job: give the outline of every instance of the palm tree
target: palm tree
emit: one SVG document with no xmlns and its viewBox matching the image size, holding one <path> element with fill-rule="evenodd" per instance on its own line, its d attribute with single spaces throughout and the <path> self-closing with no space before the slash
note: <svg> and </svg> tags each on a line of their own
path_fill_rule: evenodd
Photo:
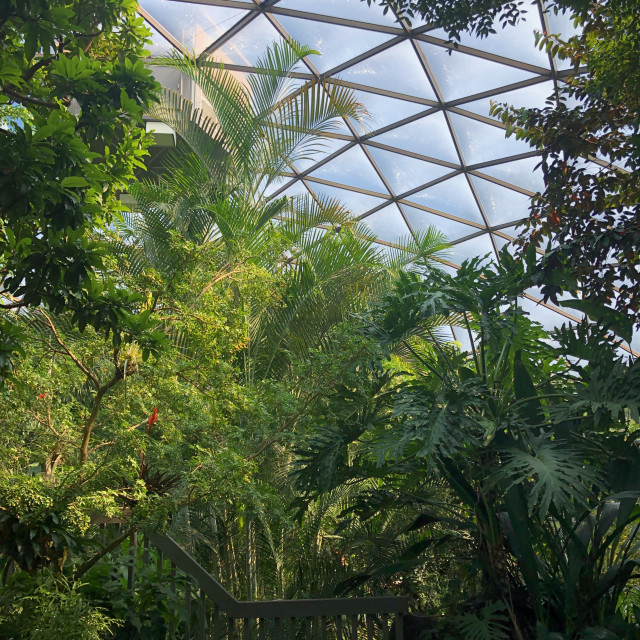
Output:
<svg viewBox="0 0 640 640">
<path fill-rule="evenodd" d="M 382 252 L 364 225 L 355 221 L 336 200 L 307 196 L 266 198 L 267 191 L 295 161 L 310 158 L 322 148 L 324 135 L 336 129 L 342 118 L 361 125 L 369 116 L 350 89 L 337 82 L 317 80 L 298 86 L 292 76 L 293 67 L 314 51 L 293 41 L 273 45 L 256 65 L 256 72 L 242 82 L 215 60 L 197 61 L 194 56 L 180 55 L 154 60 L 154 64 L 178 70 L 197 84 L 202 93 L 202 109 L 174 91 L 165 89 L 162 101 L 149 114 L 173 128 L 179 136 L 175 151 L 165 157 L 165 168 L 157 182 L 141 182 L 131 189 L 139 205 L 120 227 L 119 253 L 129 269 L 160 269 L 170 281 L 182 264 L 181 256 L 172 254 L 170 236 L 176 232 L 193 243 L 215 247 L 219 259 L 210 283 L 214 284 L 250 262 L 286 277 L 279 304 L 249 310 L 250 321 L 245 373 L 248 379 L 275 374 L 277 368 L 286 365 L 288 353 L 302 352 L 317 345 L 328 329 L 366 301 L 408 262 L 437 256 L 444 248 L 444 237 L 433 230 L 406 239 L 397 250 Z"/>
</svg>

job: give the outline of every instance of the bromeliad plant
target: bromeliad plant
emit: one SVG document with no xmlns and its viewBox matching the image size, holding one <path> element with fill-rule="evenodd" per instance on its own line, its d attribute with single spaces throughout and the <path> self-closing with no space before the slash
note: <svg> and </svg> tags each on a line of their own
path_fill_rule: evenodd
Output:
<svg viewBox="0 0 640 640">
<path fill-rule="evenodd" d="M 525 267 L 503 252 L 500 265 L 485 265 L 477 258 L 463 265 L 455 277 L 435 271 L 404 275 L 371 317 L 367 330 L 392 354 L 400 354 L 405 365 L 376 363 L 368 367 L 369 393 L 353 394 L 350 411 L 341 410 L 342 399 L 335 396 L 326 413 L 324 425 L 303 453 L 297 481 L 310 497 L 344 482 L 361 482 L 374 472 L 380 479 L 380 490 L 404 499 L 410 494 L 425 512 L 406 528 L 424 531 L 424 547 L 447 543 L 446 535 L 468 542 L 473 559 L 466 569 L 481 578 L 481 592 L 469 594 L 465 605 L 471 613 L 480 613 L 479 602 L 499 602 L 505 606 L 513 638 L 560 640 L 596 638 L 638 638 L 638 621 L 631 612 L 626 619 L 617 611 L 637 578 L 640 463 L 635 426 L 639 411 L 640 366 L 633 357 L 619 355 L 611 335 L 594 323 L 562 328 L 553 333 L 554 342 L 522 309 L 519 296 L 526 278 Z M 469 330 L 470 350 L 464 353 L 431 339 L 429 325 L 435 317 L 462 314 Z M 435 501 L 423 488 L 436 480 L 442 483 L 445 500 Z"/>
</svg>

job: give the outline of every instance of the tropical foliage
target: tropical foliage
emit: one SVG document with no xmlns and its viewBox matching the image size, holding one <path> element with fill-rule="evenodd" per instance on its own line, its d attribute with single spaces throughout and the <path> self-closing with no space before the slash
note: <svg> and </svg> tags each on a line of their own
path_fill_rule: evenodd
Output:
<svg viewBox="0 0 640 640">
<path fill-rule="evenodd" d="M 595 325 L 563 326 L 549 337 L 520 307 L 519 296 L 528 277 L 522 265 L 503 250 L 500 266 L 481 264 L 478 259 L 464 264 L 455 276 L 428 271 L 420 275 L 404 275 L 372 314 L 366 330 L 385 348 L 393 366 L 376 361 L 362 374 L 368 384 L 358 385 L 357 410 L 344 411 L 344 391 L 333 394 L 315 435 L 304 448 L 297 483 L 309 499 L 343 484 L 362 484 L 359 510 L 366 517 L 411 502 L 423 510 L 414 521 L 405 520 L 406 530 L 424 532 L 413 557 L 406 556 L 407 568 L 421 552 L 429 555 L 452 539 L 467 546 L 472 561 L 465 570 L 479 581 L 455 604 L 482 618 L 476 603 L 497 602 L 508 618 L 498 618 L 518 638 L 637 638 L 637 619 L 621 617 L 619 610 L 637 581 L 638 453 L 638 360 L 618 353 L 615 342 Z M 435 317 L 463 313 L 468 324 L 471 351 L 466 354 L 439 344 L 417 329 Z M 472 632 L 460 622 L 461 637 L 486 637 Z M 361 582 L 380 574 L 380 569 L 357 576 Z M 380 479 L 374 491 L 365 483 L 372 475 Z M 443 487 L 434 500 L 432 486 Z"/>
<path fill-rule="evenodd" d="M 20 354 L 21 335 L 9 310 L 42 306 L 52 311 L 70 310 L 73 323 L 114 331 L 117 342 L 122 332 L 136 333 L 127 323 L 138 308 L 137 301 L 96 275 L 102 264 L 103 254 L 94 232 L 105 227 L 122 208 L 118 196 L 141 166 L 151 140 L 141 126 L 143 110 L 157 100 L 158 86 L 143 62 L 149 32 L 135 11 L 137 3 L 131 0 L 87 2 L 9 0 L 0 7 L 0 137 L 0 216 L 3 224 L 0 245 L 2 312 L 0 335 L 0 373 L 3 378 L 13 370 L 14 354 Z"/>
<path fill-rule="evenodd" d="M 58 135 L 61 122 L 76 142 L 64 171 L 45 154 L 28 179 L 43 193 L 21 191 L 22 220 L 41 248 L 20 239 L 8 224 L 18 212 L 17 199 L 6 212 L 5 237 L 16 245 L 5 262 L 5 332 L 1 355 L 6 382 L 0 406 L 0 634 L 8 638 L 172 638 L 188 629 L 187 582 L 165 583 L 161 555 L 132 543 L 139 532 L 169 532 L 238 599 L 259 599 L 382 594 L 408 594 L 415 617 L 406 619 L 406 633 L 450 640 L 632 640 L 639 637 L 640 364 L 620 347 L 632 337 L 630 315 L 597 305 L 599 299 L 575 302 L 595 320 L 546 332 L 526 311 L 523 294 L 542 277 L 533 242 L 515 258 L 505 249 L 496 264 L 478 258 L 467 262 L 453 275 L 439 268 L 447 244 L 434 229 L 411 237 L 385 252 L 336 200 L 297 196 L 273 197 L 286 167 L 317 152 L 342 118 L 366 127 L 367 114 L 349 89 L 337 83 L 296 84 L 292 71 L 311 50 L 295 42 L 273 46 L 248 77 L 238 76 L 211 59 L 198 62 L 187 56 L 155 60 L 194 82 L 196 102 L 167 91 L 154 101 L 155 83 L 134 58 L 141 55 L 145 37 L 129 3 L 90 4 L 85 15 L 103 25 L 93 40 L 74 7 L 11 3 L 0 23 L 13 58 L 2 91 L 13 98 L 2 114 L 2 138 L 16 157 Z M 80 274 L 60 268 L 44 287 L 16 273 L 37 254 L 61 245 L 94 251 Z M 176 142 L 153 171 L 130 180 L 149 140 L 135 125 L 143 109 L 175 130 Z M 491 19 L 509 14 L 511 4 L 472 5 Z M 117 177 L 108 163 L 130 143 L 134 148 Z M 66 32 L 70 42 L 49 58 L 40 52 Z M 125 186 L 133 202 L 127 211 L 115 196 Z M 489 24 L 465 16 L 463 23 L 480 33 Z M 567 262 L 567 271 L 578 282 L 586 277 Z M 112 539 L 104 537 L 104 523 L 115 525 Z M 548 195 L 558 176 L 550 169 Z M 93 112 L 99 97 L 108 111 Z M 72 97 L 82 108 L 73 116 Z"/>
</svg>

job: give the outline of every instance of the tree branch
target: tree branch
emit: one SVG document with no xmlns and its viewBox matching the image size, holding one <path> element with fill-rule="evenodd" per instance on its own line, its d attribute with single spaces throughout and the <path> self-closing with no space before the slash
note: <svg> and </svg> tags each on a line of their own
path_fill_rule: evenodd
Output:
<svg viewBox="0 0 640 640">
<path fill-rule="evenodd" d="M 100 559 L 116 548 L 129 537 L 136 528 L 131 527 L 115 539 L 92 558 L 80 566 L 76 572 L 74 577 L 76 581 L 89 570 L 98 563 Z"/>
<path fill-rule="evenodd" d="M 88 460 L 89 452 L 89 443 L 91 435 L 104 395 L 124 377 L 117 367 L 114 376 L 104 385 L 99 387 L 93 402 L 91 413 L 87 419 L 83 428 L 82 439 L 80 450 L 80 456 L 82 465 Z"/>
<path fill-rule="evenodd" d="M 44 107 L 52 109 L 59 109 L 60 105 L 57 103 L 50 102 L 27 96 L 25 96 L 8 88 L 6 86 L 1 90 L 15 100 L 23 104 L 26 103 Z"/>
<path fill-rule="evenodd" d="M 46 58 L 42 58 L 36 63 L 31 67 L 24 72 L 22 76 L 23 80 L 28 81 L 34 76 L 37 71 L 51 63 L 56 57 L 51 56 Z"/>
<path fill-rule="evenodd" d="M 204 287 L 204 288 L 197 297 L 196 299 L 200 298 L 206 293 L 216 284 L 222 280 L 236 273 L 240 273 L 242 271 L 239 269 L 233 269 L 233 270 L 222 273 L 214 278 L 214 280 Z"/>
<path fill-rule="evenodd" d="M 65 352 L 82 372 L 87 376 L 98 390 L 100 389 L 100 384 L 98 379 L 94 373 L 80 361 L 66 345 L 61 338 L 58 331 L 50 317 L 41 309 L 39 309 L 40 313 L 44 316 L 52 332 L 55 339 Z"/>
</svg>

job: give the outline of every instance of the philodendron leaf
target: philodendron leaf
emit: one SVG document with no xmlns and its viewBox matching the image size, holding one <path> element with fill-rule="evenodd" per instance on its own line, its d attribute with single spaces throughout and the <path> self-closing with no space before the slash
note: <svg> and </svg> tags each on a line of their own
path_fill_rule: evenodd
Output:
<svg viewBox="0 0 640 640">
<path fill-rule="evenodd" d="M 580 299 L 572 299 L 558 302 L 560 306 L 568 307 L 583 312 L 590 318 L 595 321 L 599 321 L 609 329 L 625 340 L 627 343 L 631 342 L 633 335 L 633 318 L 619 311 L 596 304 L 588 300 Z"/>
<path fill-rule="evenodd" d="M 592 495 L 592 488 L 598 484 L 598 480 L 593 470 L 585 466 L 581 457 L 577 452 L 573 451 L 564 443 L 546 441 L 543 436 L 532 443 L 531 450 L 511 448 L 504 455 L 505 463 L 499 473 L 495 474 L 493 481 L 497 484 L 506 483 L 505 492 L 517 485 L 526 485 L 529 515 L 537 509 L 541 518 L 545 518 L 552 504 L 559 509 L 570 509 L 588 507 L 588 500 Z"/>
</svg>

